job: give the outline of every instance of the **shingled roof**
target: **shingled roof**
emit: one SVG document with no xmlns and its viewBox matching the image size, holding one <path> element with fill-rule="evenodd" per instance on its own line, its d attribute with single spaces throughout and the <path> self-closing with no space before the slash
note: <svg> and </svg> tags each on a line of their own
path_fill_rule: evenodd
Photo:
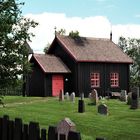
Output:
<svg viewBox="0 0 140 140">
<path fill-rule="evenodd" d="M 71 72 L 68 68 L 61 60 L 61 59 L 53 55 L 43 54 L 33 54 L 33 57 L 37 62 L 45 73 L 69 73 Z"/>
<path fill-rule="evenodd" d="M 81 62 L 103 62 L 120 63 L 133 63 L 133 60 L 128 56 L 114 43 L 109 39 L 97 38 L 81 37 L 71 38 L 73 37 L 58 35 L 57 33 L 55 40 L 54 38 L 54 43 L 56 39 L 58 43 L 73 57 L 76 61 Z M 51 47 L 53 48 L 54 46 L 52 45 Z M 49 52 L 51 49 L 50 47 Z"/>
</svg>

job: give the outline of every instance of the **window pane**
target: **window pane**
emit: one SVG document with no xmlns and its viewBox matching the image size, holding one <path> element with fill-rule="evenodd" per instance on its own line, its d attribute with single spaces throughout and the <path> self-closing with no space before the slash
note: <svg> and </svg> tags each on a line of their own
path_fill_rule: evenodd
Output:
<svg viewBox="0 0 140 140">
<path fill-rule="evenodd" d="M 100 74 L 98 73 L 91 73 L 91 85 L 92 89 L 94 87 L 100 87 Z"/>
<path fill-rule="evenodd" d="M 118 87 L 119 85 L 119 74 L 117 73 L 110 73 L 110 81 L 111 87 Z"/>
</svg>

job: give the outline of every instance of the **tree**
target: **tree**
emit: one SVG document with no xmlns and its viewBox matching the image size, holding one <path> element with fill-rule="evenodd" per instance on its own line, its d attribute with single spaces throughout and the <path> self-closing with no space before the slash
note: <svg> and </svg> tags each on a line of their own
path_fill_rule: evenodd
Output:
<svg viewBox="0 0 140 140">
<path fill-rule="evenodd" d="M 140 39 L 130 38 L 127 39 L 123 37 L 120 37 L 119 40 L 119 44 L 118 42 L 119 47 L 123 49 L 123 51 L 129 55 L 134 61 L 133 65 L 130 68 L 130 83 L 131 87 L 136 86 L 140 87 Z"/>
<path fill-rule="evenodd" d="M 127 42 L 126 38 L 125 38 L 121 36 L 119 39 L 118 44 L 120 48 L 124 51 L 126 50 L 127 46 Z"/>
<path fill-rule="evenodd" d="M 66 30 L 61 28 L 60 30 L 59 30 L 55 32 L 61 35 L 65 35 L 66 34 Z M 55 29 L 56 29 L 56 28 L 55 27 Z"/>
<path fill-rule="evenodd" d="M 72 37 L 73 38 L 79 37 L 79 33 L 76 29 L 76 31 L 70 31 L 68 36 Z M 55 28 L 55 34 L 58 33 L 56 34 L 62 35 L 66 35 L 66 30 L 62 28 L 59 30 L 57 32 L 56 28 L 57 29 L 55 26 L 54 30 Z"/>
<path fill-rule="evenodd" d="M 57 28 L 55 26 L 54 30 L 55 28 L 55 34 L 64 35 L 66 35 L 66 30 L 61 28 L 60 30 L 56 30 Z M 79 32 L 77 31 L 71 31 L 70 33 L 69 31 L 69 36 L 73 38 L 78 38 L 79 36 Z M 46 55 L 50 46 L 50 43 L 48 43 L 44 49 L 45 50 L 43 50 Z"/>
<path fill-rule="evenodd" d="M 70 33 L 69 31 L 69 36 L 73 38 L 75 38 L 79 37 L 79 32 L 77 31 L 71 31 Z"/>
<path fill-rule="evenodd" d="M 50 46 L 50 43 L 48 43 L 44 49 L 45 50 L 43 50 L 46 55 Z"/>
<path fill-rule="evenodd" d="M 25 18 L 21 15 L 22 11 L 20 10 L 20 6 L 24 5 L 24 3 L 20 3 L 15 0 L 1 0 L 0 3 L 0 88 L 11 87 L 15 86 L 17 84 L 18 76 L 29 72 L 30 68 L 30 65 L 28 61 L 28 50 L 25 45 L 25 42 L 31 41 L 31 37 L 35 35 L 29 32 L 30 27 L 31 28 L 35 28 L 36 27 L 38 23 L 34 22 L 33 20 L 26 18 Z"/>
</svg>

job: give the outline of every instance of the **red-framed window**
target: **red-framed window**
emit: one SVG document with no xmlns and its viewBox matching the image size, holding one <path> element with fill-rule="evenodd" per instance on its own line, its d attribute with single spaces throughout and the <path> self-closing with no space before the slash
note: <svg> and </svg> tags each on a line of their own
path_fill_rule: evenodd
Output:
<svg viewBox="0 0 140 140">
<path fill-rule="evenodd" d="M 90 74 L 91 82 L 91 88 L 100 87 L 100 73 L 95 72 L 94 74 L 94 72 Z"/>
<path fill-rule="evenodd" d="M 110 72 L 110 83 L 111 87 L 119 87 L 119 73 L 112 72 L 111 74 Z"/>
</svg>

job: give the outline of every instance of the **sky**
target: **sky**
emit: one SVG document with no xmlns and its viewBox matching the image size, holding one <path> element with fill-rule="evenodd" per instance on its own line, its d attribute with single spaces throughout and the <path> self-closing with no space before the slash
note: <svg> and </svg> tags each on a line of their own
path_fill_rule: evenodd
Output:
<svg viewBox="0 0 140 140">
<path fill-rule="evenodd" d="M 32 42 L 29 43 L 34 52 L 38 53 L 42 53 L 44 48 L 47 44 L 52 42 L 54 38 L 54 28 L 56 27 L 58 31 L 62 28 L 66 30 L 66 34 L 73 30 L 74 31 L 78 30 L 81 36 L 88 37 L 109 38 L 110 32 L 111 30 L 113 35 L 113 40 L 117 45 L 118 41 L 118 38 L 121 36 L 135 38 L 140 38 L 140 0 L 24 0 L 25 5 L 21 7 L 22 14 L 26 17 L 30 18 L 34 20 L 40 24 L 34 29 L 29 30 L 34 33 L 36 37 L 32 38 Z"/>
</svg>

